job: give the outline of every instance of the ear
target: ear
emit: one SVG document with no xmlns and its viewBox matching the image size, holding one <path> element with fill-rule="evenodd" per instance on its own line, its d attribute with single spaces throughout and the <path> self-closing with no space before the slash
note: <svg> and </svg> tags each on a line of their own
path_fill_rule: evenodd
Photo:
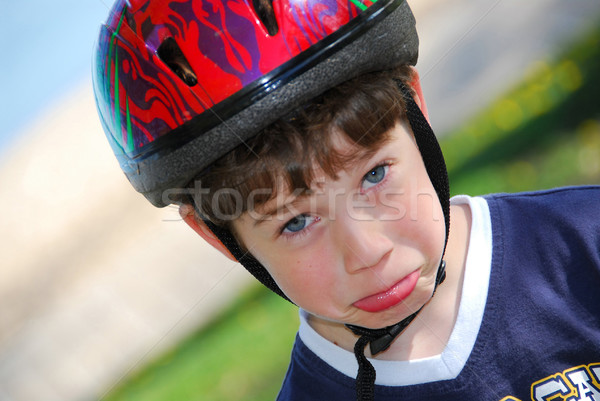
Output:
<svg viewBox="0 0 600 401">
<path fill-rule="evenodd" d="M 185 222 L 189 226 L 207 242 L 214 248 L 231 260 L 237 262 L 237 260 L 231 253 L 201 219 L 197 218 L 195 211 L 193 206 L 188 204 L 180 204 L 179 211 L 180 215 Z"/>
<path fill-rule="evenodd" d="M 430 122 L 428 112 L 421 86 L 420 79 L 418 72 L 415 68 L 411 66 L 411 68 L 413 71 L 413 78 L 410 84 L 413 90 L 415 91 L 416 95 L 415 101 L 421 110 L 426 119 L 429 124 Z"/>
</svg>

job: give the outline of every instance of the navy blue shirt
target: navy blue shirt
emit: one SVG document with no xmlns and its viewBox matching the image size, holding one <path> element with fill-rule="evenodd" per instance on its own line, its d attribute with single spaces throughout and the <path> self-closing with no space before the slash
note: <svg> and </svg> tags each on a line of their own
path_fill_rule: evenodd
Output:
<svg viewBox="0 0 600 401">
<path fill-rule="evenodd" d="M 528 193 L 491 195 L 486 197 L 490 212 L 492 231 L 492 263 L 488 293 L 482 322 L 473 348 L 464 367 L 455 379 L 403 386 L 375 386 L 375 400 L 496 400 L 575 400 L 600 401 L 600 187 L 578 187 Z M 355 399 L 355 380 L 339 372 L 316 355 L 297 337 L 288 371 L 277 400 L 311 400 L 346 401 Z"/>
</svg>

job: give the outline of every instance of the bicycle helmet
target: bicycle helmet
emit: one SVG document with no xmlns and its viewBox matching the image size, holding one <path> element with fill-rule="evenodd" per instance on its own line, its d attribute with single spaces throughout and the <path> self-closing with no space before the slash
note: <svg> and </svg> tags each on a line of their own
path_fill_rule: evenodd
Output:
<svg viewBox="0 0 600 401">
<path fill-rule="evenodd" d="M 121 168 L 135 189 L 157 207 L 163 207 L 175 201 L 167 195 L 171 189 L 184 187 L 219 158 L 292 110 L 338 84 L 365 73 L 393 68 L 403 64 L 417 64 L 418 42 L 414 19 L 406 0 L 117 0 L 100 32 L 95 51 L 93 73 L 94 92 L 101 123 Z M 437 140 L 411 96 L 407 96 L 407 114 L 428 172 L 444 210 L 447 235 L 449 224 L 449 195 L 446 170 Z M 242 252 L 230 232 L 206 222 L 240 262 L 267 287 L 286 298 L 268 273 L 252 256 Z M 408 324 L 407 320 L 381 332 L 352 327 L 361 336 L 362 348 L 371 340 L 387 336 L 382 349 Z M 359 376 L 368 362 L 360 350 L 355 350 L 360 367 Z M 358 390 L 359 397 L 372 391 L 373 375 L 368 380 L 369 391 Z M 443 262 L 437 276 L 443 280 Z"/>
<path fill-rule="evenodd" d="M 186 1 L 118 0 L 113 7 L 107 22 L 101 28 L 95 55 L 93 76 L 96 99 L 101 121 L 121 168 L 135 189 L 156 206 L 162 207 L 172 202 L 162 194 L 168 189 L 181 187 L 217 159 L 294 108 L 339 83 L 366 72 L 391 68 L 403 63 L 416 64 L 418 43 L 414 18 L 404 0 L 279 0 Z"/>
</svg>

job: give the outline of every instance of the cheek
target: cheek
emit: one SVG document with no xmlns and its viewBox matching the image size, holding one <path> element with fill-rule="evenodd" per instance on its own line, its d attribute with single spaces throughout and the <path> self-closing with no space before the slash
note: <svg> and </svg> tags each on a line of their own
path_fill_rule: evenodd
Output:
<svg viewBox="0 0 600 401">
<path fill-rule="evenodd" d="M 425 198 L 418 204 L 419 212 L 419 216 L 418 220 L 419 226 L 418 235 L 420 236 L 420 240 L 424 245 L 425 251 L 434 264 L 437 264 L 442 256 L 446 236 L 445 221 L 441 205 L 437 196 L 434 192 L 431 198 Z"/>
<path fill-rule="evenodd" d="M 407 239 L 422 251 L 432 263 L 437 263 L 442 253 L 446 235 L 444 215 L 438 196 L 426 175 L 405 182 L 402 187 L 404 191 L 401 195 L 389 196 L 386 200 L 390 206 L 386 210 L 396 210 L 394 218 L 390 218 L 393 224 L 393 234 Z"/>
<path fill-rule="evenodd" d="M 331 304 L 335 294 L 340 294 L 339 288 L 343 285 L 343 278 L 340 274 L 339 263 L 334 248 L 330 242 L 324 240 L 314 241 L 311 246 L 300 249 L 291 249 L 269 239 L 250 235 L 249 231 L 238 230 L 242 240 L 251 251 L 252 255 L 263 265 L 279 287 L 295 304 L 308 310 L 322 310 L 324 306 Z"/>
<path fill-rule="evenodd" d="M 320 248 L 302 252 L 289 252 L 276 258 L 259 259 L 267 269 L 278 285 L 286 295 L 299 306 L 311 310 L 310 306 L 322 301 L 323 296 L 331 291 L 336 282 L 335 269 L 334 270 L 335 263 L 331 253 L 326 249 Z"/>
</svg>

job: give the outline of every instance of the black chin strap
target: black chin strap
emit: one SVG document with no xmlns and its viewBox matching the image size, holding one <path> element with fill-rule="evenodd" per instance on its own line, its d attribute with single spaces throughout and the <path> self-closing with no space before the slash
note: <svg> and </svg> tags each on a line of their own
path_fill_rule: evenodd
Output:
<svg viewBox="0 0 600 401">
<path fill-rule="evenodd" d="M 414 313 L 396 324 L 380 329 L 367 329 L 362 327 L 351 325 L 345 325 L 355 334 L 360 336 L 355 345 L 354 352 L 356 358 L 359 366 L 356 382 L 357 401 L 370 401 L 374 400 L 374 388 L 376 375 L 375 370 L 364 354 L 365 347 L 369 343 L 371 354 L 375 355 L 388 349 L 392 342 L 404 331 L 420 312 L 422 307 Z M 432 297 L 438 286 L 445 280 L 446 274 L 445 268 L 446 262 L 442 260 L 438 269 Z"/>
</svg>

